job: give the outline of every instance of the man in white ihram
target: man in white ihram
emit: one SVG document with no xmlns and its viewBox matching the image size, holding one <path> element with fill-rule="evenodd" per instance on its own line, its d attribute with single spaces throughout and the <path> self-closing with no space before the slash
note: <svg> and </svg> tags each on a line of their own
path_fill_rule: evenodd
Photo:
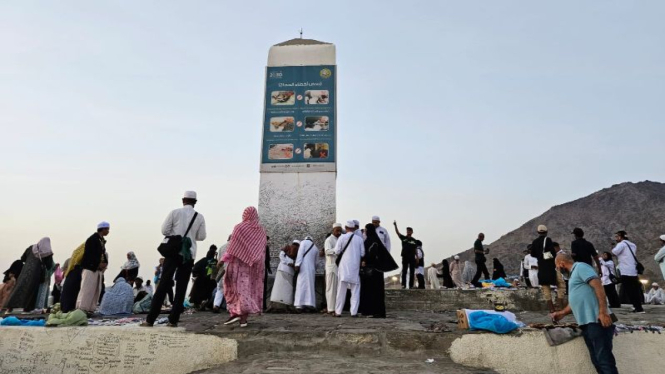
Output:
<svg viewBox="0 0 665 374">
<path fill-rule="evenodd" d="M 355 221 L 351 220 L 346 222 L 346 233 L 338 239 L 335 252 L 340 259 L 338 271 L 338 277 L 339 283 L 335 308 L 335 317 L 341 317 L 345 302 L 347 289 L 351 289 L 351 297 L 350 312 L 352 317 L 356 317 L 358 311 L 360 295 L 360 278 L 359 274 L 362 258 L 365 254 L 364 242 L 361 236 L 355 235 L 356 227 Z"/>
<path fill-rule="evenodd" d="M 338 268 L 336 262 L 337 255 L 335 251 L 338 238 L 341 236 L 343 227 L 341 223 L 335 223 L 333 226 L 332 234 L 327 238 L 324 244 L 324 252 L 321 256 L 325 256 L 326 298 L 327 312 L 330 314 L 334 314 L 334 308 L 335 308 L 338 285 Z"/>
<path fill-rule="evenodd" d="M 372 223 L 376 228 L 377 235 L 378 235 L 381 241 L 389 252 L 391 251 L 391 244 L 390 237 L 388 232 L 385 228 L 380 225 L 381 221 L 379 216 L 373 216 L 372 219 Z"/>
<path fill-rule="evenodd" d="M 299 312 L 306 308 L 315 308 L 316 302 L 315 284 L 316 266 L 316 262 L 319 252 L 319 250 L 309 235 L 300 244 L 295 263 L 295 269 L 298 274 L 297 279 L 294 305 Z"/>
</svg>

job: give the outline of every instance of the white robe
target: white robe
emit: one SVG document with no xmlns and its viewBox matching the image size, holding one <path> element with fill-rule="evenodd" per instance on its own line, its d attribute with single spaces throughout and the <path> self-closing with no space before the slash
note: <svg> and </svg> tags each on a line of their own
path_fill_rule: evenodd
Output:
<svg viewBox="0 0 665 374">
<path fill-rule="evenodd" d="M 326 295 L 327 312 L 333 312 L 336 300 L 338 285 L 338 280 L 336 260 L 337 256 L 335 252 L 335 249 L 338 238 L 331 234 L 326 240 L 324 244 L 325 257 Z"/>
<path fill-rule="evenodd" d="M 529 277 L 531 284 L 532 287 L 537 287 L 539 286 L 538 275 L 538 270 L 536 269 L 531 269 L 532 266 L 538 266 L 538 260 L 529 254 L 527 254 L 524 259 L 523 264 L 524 262 L 524 268 L 528 270 Z"/>
<path fill-rule="evenodd" d="M 438 277 L 439 272 L 438 271 L 435 266 L 431 266 L 427 271 L 427 275 L 430 286 L 433 289 L 440 289 L 441 287 Z"/>
<path fill-rule="evenodd" d="M 658 264 L 660 268 L 664 281 L 665 279 L 665 246 L 658 251 L 654 257 L 654 259 Z"/>
<path fill-rule="evenodd" d="M 338 273 L 339 280 L 347 283 L 356 284 L 360 284 L 359 274 L 361 259 L 365 254 L 364 242 L 361 237 L 352 233 L 347 233 L 339 237 L 336 246 L 335 253 L 339 256 L 342 251 L 349 241 L 352 240 L 346 249 L 339 264 Z"/>
<path fill-rule="evenodd" d="M 319 250 L 315 244 L 310 240 L 305 240 L 300 243 L 300 248 L 294 265 L 300 267 L 297 278 L 294 305 L 298 308 L 309 306 L 310 307 L 315 307 L 316 303 L 315 283 L 316 267 L 316 261 L 319 254 Z"/>
<path fill-rule="evenodd" d="M 661 287 L 656 290 L 652 288 L 651 288 L 647 294 L 645 294 L 645 303 L 648 304 L 660 305 L 664 303 L 665 301 L 665 293 Z"/>
<path fill-rule="evenodd" d="M 288 305 L 293 305 L 293 299 L 294 295 L 293 288 L 293 280 L 295 272 L 293 267 L 287 266 L 294 263 L 293 259 L 287 256 L 285 252 L 281 251 L 279 255 L 280 260 L 275 277 L 275 281 L 271 293 L 270 301 Z"/>
</svg>

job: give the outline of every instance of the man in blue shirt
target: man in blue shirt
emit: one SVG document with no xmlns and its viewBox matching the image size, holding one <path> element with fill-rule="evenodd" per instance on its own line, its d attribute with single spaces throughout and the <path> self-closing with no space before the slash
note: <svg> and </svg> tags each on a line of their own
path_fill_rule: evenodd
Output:
<svg viewBox="0 0 665 374">
<path fill-rule="evenodd" d="M 590 354 L 591 360 L 598 374 L 618 374 L 615 359 L 612 352 L 612 342 L 614 331 L 614 327 L 607 304 L 604 289 L 596 271 L 589 265 L 583 262 L 574 262 L 573 258 L 568 253 L 559 253 L 555 260 L 556 267 L 565 276 L 569 276 L 569 304 L 565 309 L 551 314 L 552 318 L 557 321 L 572 312 L 578 324 L 582 330 L 584 339 Z"/>
</svg>

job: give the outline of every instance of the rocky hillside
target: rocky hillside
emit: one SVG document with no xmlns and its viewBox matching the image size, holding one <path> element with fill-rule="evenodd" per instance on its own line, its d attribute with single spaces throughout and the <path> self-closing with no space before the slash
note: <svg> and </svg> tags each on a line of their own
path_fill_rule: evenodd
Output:
<svg viewBox="0 0 665 374">
<path fill-rule="evenodd" d="M 622 183 L 599 191 L 583 198 L 553 207 L 538 217 L 534 218 L 490 244 L 484 243 L 489 247 L 491 252 L 488 257 L 488 267 L 491 273 L 491 259 L 497 256 L 505 266 L 508 274 L 517 274 L 522 251 L 537 237 L 536 228 L 541 223 L 548 227 L 550 236 L 565 249 L 569 249 L 573 237 L 570 233 L 574 227 L 581 227 L 585 232 L 585 238 L 593 243 L 599 252 L 610 250 L 615 232 L 622 229 L 628 232 L 630 240 L 638 244 L 637 257 L 646 267 L 645 276 L 651 280 L 662 281 L 662 275 L 652 257 L 660 247 L 659 236 L 665 234 L 665 183 L 647 181 L 636 183 Z M 459 254 L 462 260 L 473 260 L 473 251 L 470 249 Z"/>
</svg>

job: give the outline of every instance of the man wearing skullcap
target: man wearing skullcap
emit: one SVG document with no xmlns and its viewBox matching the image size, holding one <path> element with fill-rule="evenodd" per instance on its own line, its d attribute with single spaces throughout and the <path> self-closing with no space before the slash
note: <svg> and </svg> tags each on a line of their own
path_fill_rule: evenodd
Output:
<svg viewBox="0 0 665 374">
<path fill-rule="evenodd" d="M 295 268 L 297 273 L 296 292 L 295 291 L 294 305 L 299 312 L 305 309 L 314 309 L 316 305 L 316 291 L 315 287 L 316 265 L 316 261 L 319 255 L 319 249 L 314 243 L 311 237 L 307 236 L 301 243 L 295 263 Z"/>
<path fill-rule="evenodd" d="M 184 308 L 183 303 L 196 255 L 197 241 L 204 241 L 207 236 L 204 216 L 194 210 L 197 200 L 197 195 L 195 191 L 185 191 L 182 200 L 183 207 L 170 212 L 162 225 L 161 231 L 164 236 L 181 235 L 184 243 L 187 239 L 192 244 L 188 252 L 185 248 L 177 255 L 165 258 L 161 278 L 152 300 L 151 307 L 145 322 L 140 326 L 151 327 L 159 315 L 168 289 L 173 287 L 174 275 L 176 288 L 171 313 L 169 314 L 167 327 L 176 327 L 179 321 L 180 315 Z"/>
<path fill-rule="evenodd" d="M 665 301 L 665 293 L 662 288 L 660 288 L 659 284 L 653 281 L 652 287 L 647 294 L 645 294 L 645 304 L 662 305 Z"/>
<path fill-rule="evenodd" d="M 530 251 L 532 256 L 537 259 L 538 267 L 538 282 L 542 288 L 544 298 L 550 311 L 554 313 L 555 309 L 551 293 L 551 286 L 557 286 L 557 296 L 559 309 L 563 309 L 566 286 L 561 273 L 557 271 L 555 264 L 556 251 L 554 242 L 548 236 L 548 228 L 544 225 L 538 225 L 537 230 L 539 237 L 535 239 L 532 243 Z"/>
<path fill-rule="evenodd" d="M 351 290 L 351 299 L 350 312 L 352 317 L 357 316 L 360 298 L 360 278 L 359 274 L 361 265 L 361 260 L 365 255 L 364 242 L 362 238 L 355 234 L 356 229 L 356 225 L 352 219 L 346 222 L 346 234 L 342 235 L 337 242 L 335 252 L 338 257 L 341 257 L 338 270 L 339 283 L 335 308 L 335 316 L 340 317 L 345 304 L 347 288 Z"/>
<path fill-rule="evenodd" d="M 325 240 L 324 247 L 323 256 L 325 256 L 326 293 L 327 312 L 334 315 L 338 284 L 338 270 L 336 262 L 337 255 L 336 255 L 335 250 L 338 239 L 342 233 L 342 223 L 335 223 L 333 226 L 331 235 Z"/>
<path fill-rule="evenodd" d="M 81 286 L 76 303 L 76 309 L 80 309 L 90 315 L 96 311 L 98 305 L 103 284 L 103 273 L 106 269 L 108 265 L 108 258 L 105 247 L 106 242 L 105 237 L 110 233 L 110 224 L 107 222 L 102 222 L 97 225 L 97 232 L 91 235 L 85 242 L 83 256 L 81 262 L 82 273 L 81 276 Z"/>
<path fill-rule="evenodd" d="M 386 229 L 380 225 L 381 221 L 379 216 L 373 216 L 372 219 L 372 223 L 376 228 L 376 232 L 379 237 L 379 238 L 389 252 L 391 251 L 391 243 L 389 234 L 387 229 Z"/>
</svg>

